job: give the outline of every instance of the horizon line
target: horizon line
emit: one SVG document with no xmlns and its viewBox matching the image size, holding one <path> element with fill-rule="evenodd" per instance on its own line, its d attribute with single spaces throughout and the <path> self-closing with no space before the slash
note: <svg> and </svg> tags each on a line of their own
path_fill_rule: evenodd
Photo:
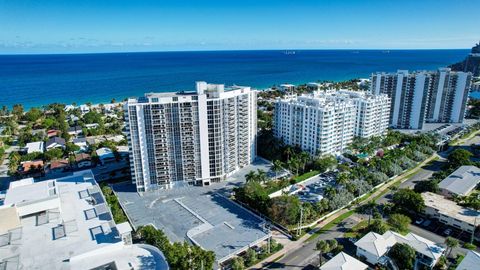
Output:
<svg viewBox="0 0 480 270">
<path fill-rule="evenodd" d="M 10 53 L 1 53 L 0 51 L 0 56 L 28 56 L 51 55 L 75 55 L 98 54 L 113 54 L 148 53 L 163 53 L 186 52 L 184 53 L 193 52 L 225 52 L 246 51 L 244 52 L 253 51 L 334 51 L 332 50 L 341 51 L 394 51 L 435 50 L 471 50 L 471 48 L 404 48 L 392 48 L 394 49 L 386 48 L 383 49 L 379 48 L 363 48 L 359 49 L 353 48 L 339 48 L 317 49 L 291 49 L 285 48 L 287 49 L 225 49 L 189 50 L 163 50 L 141 51 L 122 51 L 100 52 L 63 52 L 41 53 L 36 52 L 28 53 L 30 52 Z"/>
</svg>

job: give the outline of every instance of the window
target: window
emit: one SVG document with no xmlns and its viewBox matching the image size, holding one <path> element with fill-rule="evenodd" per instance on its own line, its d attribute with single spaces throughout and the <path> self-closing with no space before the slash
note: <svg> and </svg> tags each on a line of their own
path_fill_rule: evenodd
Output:
<svg viewBox="0 0 480 270">
<path fill-rule="evenodd" d="M 53 236 L 53 240 L 56 240 L 62 238 L 66 236 L 65 228 L 63 224 L 61 224 L 56 227 L 52 228 Z"/>
</svg>

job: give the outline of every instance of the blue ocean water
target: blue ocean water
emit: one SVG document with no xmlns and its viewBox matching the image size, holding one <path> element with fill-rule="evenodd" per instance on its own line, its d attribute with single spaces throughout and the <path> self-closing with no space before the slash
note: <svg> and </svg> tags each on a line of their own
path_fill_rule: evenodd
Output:
<svg viewBox="0 0 480 270">
<path fill-rule="evenodd" d="M 389 51 L 373 50 L 298 50 L 293 54 L 287 54 L 283 51 L 229 51 L 183 52 L 121 53 L 98 54 L 42 55 L 0 55 L 0 105 L 23 104 L 26 108 L 57 102 L 65 103 L 108 102 L 113 98 L 120 100 L 129 97 L 142 95 L 146 92 L 161 91 L 193 90 L 195 81 L 204 80 L 208 82 L 243 85 L 259 88 L 264 88 L 283 83 L 303 83 L 320 80 L 332 80 L 336 81 L 369 76 L 374 71 L 395 71 L 399 69 L 435 69 L 462 60 L 468 54 L 469 50 L 393 50 Z"/>
</svg>

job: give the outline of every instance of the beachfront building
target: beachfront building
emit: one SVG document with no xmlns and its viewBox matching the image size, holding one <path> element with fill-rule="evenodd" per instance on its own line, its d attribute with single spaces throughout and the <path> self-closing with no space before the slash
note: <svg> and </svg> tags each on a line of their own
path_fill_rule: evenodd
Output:
<svg viewBox="0 0 480 270">
<path fill-rule="evenodd" d="M 313 155 L 336 154 L 341 154 L 352 141 L 354 136 L 369 137 L 383 135 L 388 127 L 389 107 L 389 98 L 385 95 L 374 96 L 366 93 L 343 90 L 329 93 L 321 92 L 299 96 L 290 96 L 283 99 L 277 99 L 275 103 L 274 124 L 274 135 L 288 145 L 297 146 Z"/>
<path fill-rule="evenodd" d="M 385 261 L 384 257 L 388 256 L 388 252 L 392 246 L 393 246 L 397 243 L 407 244 L 415 250 L 416 256 L 415 264 L 418 266 L 422 265 L 428 269 L 432 269 L 434 265 L 438 262 L 440 258 L 446 250 L 438 244 L 412 233 L 409 233 L 404 236 L 392 231 L 388 231 L 381 235 L 374 232 L 370 232 L 356 242 L 355 245 L 357 248 L 356 253 L 357 257 L 362 258 L 373 265 Z"/>
<path fill-rule="evenodd" d="M 395 73 L 376 73 L 371 75 L 371 88 L 370 90 L 372 94 L 387 94 L 391 99 L 390 125 L 395 128 L 404 129 L 422 129 L 425 122 L 438 123 L 462 123 L 463 121 L 472 78 L 471 73 L 451 71 L 449 68 L 442 68 L 435 71 L 423 71 L 409 72 L 406 70 L 400 70 Z"/>
<path fill-rule="evenodd" d="M 466 255 L 461 261 L 455 269 L 456 270 L 477 270 L 480 264 L 480 253 L 479 253 L 475 251 L 469 250 Z"/>
<path fill-rule="evenodd" d="M 372 95 L 362 91 L 354 91 L 340 90 L 339 93 L 346 95 L 353 100 L 356 108 L 355 132 L 355 136 L 364 138 L 368 138 L 374 136 L 378 136 L 386 134 L 389 125 L 390 109 L 390 98 L 385 94 Z"/>
<path fill-rule="evenodd" d="M 431 192 L 426 192 L 421 194 L 424 200 L 425 204 L 424 214 L 430 218 L 433 218 L 444 224 L 448 225 L 467 232 L 472 233 L 480 223 L 480 212 L 475 210 L 463 207 L 458 205 L 453 201 L 447 199 L 441 195 L 436 194 Z"/>
<path fill-rule="evenodd" d="M 155 246 L 132 244 L 131 227 L 127 222 L 116 225 L 105 199 L 91 171 L 80 171 L 68 177 L 38 182 L 34 182 L 32 178 L 11 182 L 5 196 L 4 205 L 0 207 L 0 269 L 127 269 L 155 269 L 160 270 L 169 269 L 162 253 Z"/>
<path fill-rule="evenodd" d="M 169 188 L 179 185 L 207 185 L 224 180 L 239 169 L 250 164 L 255 159 L 256 123 L 256 92 L 247 87 L 236 86 L 226 87 L 221 84 L 208 84 L 204 82 L 196 82 L 196 92 L 158 93 L 151 93 L 137 99 L 129 99 L 125 105 L 127 129 L 127 137 L 129 142 L 132 179 L 140 193 L 155 188 Z"/>
</svg>

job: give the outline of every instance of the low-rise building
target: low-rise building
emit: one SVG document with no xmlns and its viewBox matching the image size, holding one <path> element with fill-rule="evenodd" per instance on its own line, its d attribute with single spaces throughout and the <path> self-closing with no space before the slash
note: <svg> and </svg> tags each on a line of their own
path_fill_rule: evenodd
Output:
<svg viewBox="0 0 480 270">
<path fill-rule="evenodd" d="M 54 173 L 63 172 L 69 169 L 70 167 L 69 161 L 65 159 L 58 159 L 60 160 L 55 160 L 51 161 L 49 169 L 50 169 L 50 172 Z"/>
<path fill-rule="evenodd" d="M 66 140 L 60 137 L 53 137 L 49 139 L 46 144 L 46 149 L 47 151 L 51 149 L 58 148 L 65 149 L 66 145 Z"/>
<path fill-rule="evenodd" d="M 88 145 L 87 140 L 86 138 L 74 138 L 72 141 L 72 143 L 80 148 L 80 151 L 86 151 L 88 149 Z"/>
<path fill-rule="evenodd" d="M 68 129 L 68 134 L 73 136 L 77 136 L 83 134 L 83 131 L 81 126 L 73 126 Z"/>
<path fill-rule="evenodd" d="M 128 223 L 115 224 L 107 204 L 95 180 L 91 171 L 82 171 L 67 177 L 39 182 L 35 182 L 31 178 L 11 183 L 5 197 L 5 205 L 0 208 L 0 269 L 156 269 L 161 270 L 169 268 L 163 255 L 157 248 L 147 245 L 133 245 L 131 239 L 131 229 Z"/>
<path fill-rule="evenodd" d="M 85 153 L 80 153 L 75 155 L 75 160 L 77 168 L 85 168 L 90 167 L 94 164 L 92 164 L 92 160 L 90 155 Z"/>
<path fill-rule="evenodd" d="M 59 136 L 61 133 L 61 131 L 53 129 L 52 130 L 48 130 L 47 133 L 47 137 L 49 138 Z"/>
<path fill-rule="evenodd" d="M 424 214 L 432 218 L 438 219 L 440 222 L 470 233 L 474 231 L 474 229 L 479 223 L 475 220 L 480 216 L 480 212 L 472 209 L 462 207 L 458 205 L 454 202 L 445 198 L 441 195 L 436 194 L 431 192 L 426 192 L 421 194 L 424 200 L 425 204 Z"/>
<path fill-rule="evenodd" d="M 475 166 L 461 166 L 455 171 L 446 178 L 439 183 L 439 187 L 441 194 L 447 197 L 460 196 L 467 196 L 477 187 L 480 182 L 480 169 Z"/>
<path fill-rule="evenodd" d="M 42 141 L 38 141 L 40 142 L 35 142 L 27 143 L 25 148 L 27 154 L 36 153 L 44 153 L 45 149 L 44 146 L 44 142 Z"/>
<path fill-rule="evenodd" d="M 480 268 L 480 253 L 473 251 L 469 250 L 466 255 L 457 267 L 456 270 L 476 270 Z"/>
<path fill-rule="evenodd" d="M 296 86 L 292 84 L 290 84 L 284 83 L 286 84 L 282 84 L 279 86 L 279 90 L 283 92 L 290 92 L 294 91 Z"/>
<path fill-rule="evenodd" d="M 104 147 L 97 149 L 96 152 L 97 155 L 102 164 L 103 164 L 115 161 L 115 156 L 113 152 L 110 148 Z"/>
<path fill-rule="evenodd" d="M 397 243 L 407 244 L 415 250 L 416 254 L 416 262 L 425 266 L 431 268 L 435 265 L 443 254 L 445 249 L 439 245 L 429 240 L 412 233 L 409 233 L 405 236 L 404 236 L 392 231 L 388 231 L 381 235 L 371 231 L 355 243 L 357 249 L 356 254 L 359 258 L 363 258 L 368 262 L 374 265 L 380 262 L 380 259 L 384 256 L 386 256 L 391 247 Z"/>
<path fill-rule="evenodd" d="M 335 256 L 319 268 L 321 269 L 319 270 L 363 270 L 368 269 L 368 265 L 367 265 L 351 256 L 343 252 L 341 252 Z"/>
<path fill-rule="evenodd" d="M 43 160 L 32 160 L 34 161 L 29 161 L 21 162 L 19 167 L 17 171 L 20 175 L 25 176 L 29 175 L 29 176 L 33 177 L 37 177 L 43 175 L 44 171 L 44 164 Z"/>
</svg>

